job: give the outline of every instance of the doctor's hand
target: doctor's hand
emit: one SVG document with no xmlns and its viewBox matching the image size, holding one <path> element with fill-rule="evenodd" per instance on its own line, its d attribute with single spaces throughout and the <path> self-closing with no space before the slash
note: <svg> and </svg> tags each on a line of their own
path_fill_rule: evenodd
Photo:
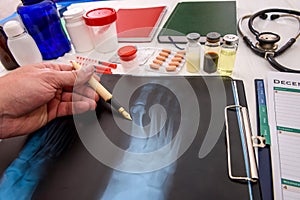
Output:
<svg viewBox="0 0 300 200">
<path fill-rule="evenodd" d="M 47 63 L 40 63 L 21 67 L 0 78 L 0 138 L 6 138 L 21 135 L 29 134 L 43 126 L 55 118 L 63 116 L 82 113 L 96 108 L 96 102 L 100 99 L 95 91 L 86 84 L 94 72 L 93 67 L 84 68 L 75 71 L 71 65 Z"/>
</svg>

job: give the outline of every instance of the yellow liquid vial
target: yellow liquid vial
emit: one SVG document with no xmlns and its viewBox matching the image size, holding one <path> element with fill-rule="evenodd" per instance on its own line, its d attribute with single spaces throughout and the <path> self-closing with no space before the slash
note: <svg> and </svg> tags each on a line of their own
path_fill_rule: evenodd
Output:
<svg viewBox="0 0 300 200">
<path fill-rule="evenodd" d="M 187 53 L 186 58 L 186 63 L 187 71 L 192 73 L 199 72 L 200 70 L 200 54 L 194 53 Z"/>
<path fill-rule="evenodd" d="M 218 72 L 220 75 L 229 76 L 232 74 L 234 67 L 236 56 L 236 50 L 234 49 L 222 49 L 221 51 L 219 60 L 218 65 Z"/>
</svg>

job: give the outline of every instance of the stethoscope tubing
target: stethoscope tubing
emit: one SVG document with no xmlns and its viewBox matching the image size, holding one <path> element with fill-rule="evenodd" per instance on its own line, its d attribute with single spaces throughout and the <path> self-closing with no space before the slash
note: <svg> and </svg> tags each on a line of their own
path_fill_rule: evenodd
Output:
<svg viewBox="0 0 300 200">
<path fill-rule="evenodd" d="M 300 73 L 300 70 L 294 70 L 282 65 L 275 60 L 275 57 L 281 55 L 295 43 L 297 39 L 300 35 L 300 12 L 298 11 L 285 9 L 275 8 L 270 8 L 272 9 L 268 9 L 262 10 L 254 14 L 250 15 L 246 15 L 240 18 L 238 22 L 238 31 L 242 37 L 242 38 L 248 47 L 257 55 L 261 57 L 263 57 L 270 63 L 272 67 L 279 71 L 283 72 Z M 249 18 L 248 23 L 248 27 L 251 32 L 252 33 L 257 37 L 260 33 L 255 29 L 253 25 L 255 18 L 256 18 L 270 12 L 275 13 L 285 13 L 281 15 L 278 15 L 275 19 L 279 17 L 293 17 L 297 19 L 299 23 L 299 26 L 297 34 L 294 38 L 290 38 L 285 44 L 276 51 L 271 51 L 259 48 L 251 42 L 251 41 L 246 35 L 242 27 L 242 24 L 245 19 Z"/>
</svg>

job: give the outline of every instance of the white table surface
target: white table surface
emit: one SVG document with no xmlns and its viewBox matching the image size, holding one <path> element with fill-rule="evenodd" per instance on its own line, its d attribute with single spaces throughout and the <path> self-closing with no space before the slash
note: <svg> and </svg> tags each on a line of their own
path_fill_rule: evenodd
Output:
<svg viewBox="0 0 300 200">
<path fill-rule="evenodd" d="M 240 40 L 234 71 L 232 75 L 233 78 L 243 80 L 245 88 L 253 134 L 256 134 L 256 109 L 254 80 L 259 78 L 266 79 L 267 73 L 271 71 L 275 71 L 266 60 L 257 56 L 248 48 L 242 40 Z M 85 10 L 97 7 L 112 7 L 116 9 L 121 8 L 146 7 L 151 6 L 166 5 L 168 6 L 168 10 L 161 24 L 161 27 L 167 19 L 173 8 L 175 7 L 177 0 L 122 0 L 118 1 L 104 1 L 84 3 L 74 4 L 70 7 L 76 7 L 78 6 L 87 9 Z M 295 0 L 237 0 L 237 17 L 239 18 L 246 14 L 252 14 L 260 10 L 268 8 L 280 8 L 300 10 L 300 0 Z M 282 18 L 276 22 L 264 22 L 256 23 L 255 27 L 262 32 L 265 31 L 273 31 L 280 35 L 282 38 L 278 45 L 286 42 L 291 37 L 297 33 L 299 26 L 297 22 L 286 18 Z M 300 42 L 298 41 L 285 53 L 276 59 L 283 64 L 294 68 L 300 70 L 299 58 L 300 54 Z M 141 44 L 137 44 L 138 47 L 148 46 L 159 47 L 170 47 L 170 44 L 160 44 L 157 42 L 156 37 L 151 43 Z M 110 58 L 113 54 L 104 54 L 98 55 L 98 53 L 92 52 L 80 54 L 83 56 L 100 56 L 102 60 Z M 190 74 L 184 69 L 178 74 L 183 75 L 209 75 L 202 71 L 198 74 Z M 151 75 L 153 74 L 142 71 L 136 71 L 138 75 Z M 244 27 L 247 33 L 254 42 L 255 38 L 247 31 L 246 27 Z M 119 68 L 113 73 L 123 73 Z M 0 75 L 6 74 L 6 71 L 2 71 Z M 4 67 L 0 66 L 0 71 Z M 119 45 L 125 45 L 124 43 Z"/>
</svg>

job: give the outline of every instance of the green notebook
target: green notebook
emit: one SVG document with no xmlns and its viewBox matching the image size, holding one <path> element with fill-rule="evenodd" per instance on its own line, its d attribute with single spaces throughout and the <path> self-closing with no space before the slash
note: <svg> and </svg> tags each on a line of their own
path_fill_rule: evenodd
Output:
<svg viewBox="0 0 300 200">
<path fill-rule="evenodd" d="M 223 36 L 226 34 L 237 34 L 236 1 L 200 1 L 198 2 L 182 2 L 178 3 L 165 23 L 162 29 L 158 35 L 158 41 L 162 43 L 170 43 L 172 39 L 176 43 L 187 43 L 186 36 L 188 33 L 195 32 L 199 33 L 201 36 L 200 42 L 205 42 L 205 37 L 207 33 L 212 32 L 219 32 Z"/>
</svg>

